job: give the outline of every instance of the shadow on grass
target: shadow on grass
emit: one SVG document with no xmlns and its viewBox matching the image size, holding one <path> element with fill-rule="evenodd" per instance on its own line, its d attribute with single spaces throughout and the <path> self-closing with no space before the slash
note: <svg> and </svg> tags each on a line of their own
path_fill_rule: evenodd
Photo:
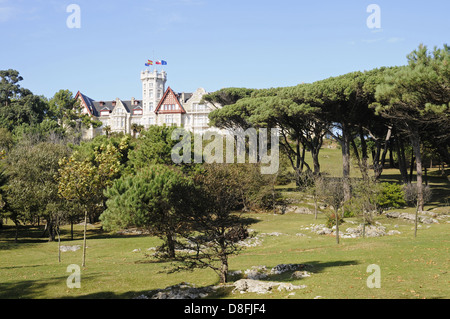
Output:
<svg viewBox="0 0 450 319">
<path fill-rule="evenodd" d="M 46 291 L 53 286 L 59 286 L 67 281 L 67 276 L 60 276 L 54 278 L 42 280 L 24 280 L 6 283 L 0 283 L 0 299 L 32 299 L 45 298 Z M 88 294 L 72 296 L 62 296 L 57 299 L 132 299 L 143 295 L 150 298 L 158 289 L 149 289 L 140 291 L 129 291 L 121 293 L 110 291 L 101 291 Z M 347 261 L 332 261 L 328 262 L 312 261 L 306 263 L 298 270 L 305 270 L 312 273 L 319 273 L 330 267 L 342 267 L 359 264 L 352 259 Z M 289 271 L 281 274 L 272 275 L 260 280 L 267 281 L 288 282 L 301 280 L 303 279 L 291 279 L 293 271 Z M 217 299 L 229 297 L 232 293 L 233 287 L 225 286 L 218 289 L 207 297 L 207 299 Z M 96 276 L 95 273 L 87 276 L 82 276 L 82 280 L 95 280 Z M 230 277 L 231 281 L 235 281 L 243 277 L 238 276 Z M 206 287 L 199 287 L 200 289 Z"/>
<path fill-rule="evenodd" d="M 15 236 L 16 228 L 12 225 L 3 225 L 3 227 L 0 231 L 0 250 L 5 250 L 20 249 L 22 244 L 27 244 L 27 246 L 35 244 L 35 245 L 48 243 L 57 242 L 57 238 L 53 241 L 49 241 L 48 236 L 41 236 L 44 232 L 44 226 L 34 226 L 30 225 L 20 226 L 19 233 L 17 241 L 15 241 Z M 90 229 L 88 227 L 86 234 L 88 240 L 92 239 L 129 238 L 151 236 L 147 234 L 123 234 L 107 232 L 103 230 L 98 226 Z M 83 239 L 84 233 L 83 229 L 77 228 L 79 229 L 74 229 L 73 236 L 73 241 L 71 238 L 71 233 L 69 229 L 61 229 L 60 233 L 62 245 L 81 240 Z"/>
<path fill-rule="evenodd" d="M 158 292 L 158 289 L 147 289 L 149 290 L 137 291 L 130 291 L 122 293 L 117 293 L 109 291 L 99 292 L 86 295 L 71 297 L 63 297 L 70 299 L 76 298 L 79 299 L 130 299 L 142 296 L 149 298 L 154 294 Z M 326 269 L 332 267 L 343 267 L 360 264 L 354 260 L 347 260 L 345 261 L 332 261 L 328 262 L 312 261 L 307 262 L 301 265 L 298 270 L 303 271 L 307 271 L 313 274 L 322 272 Z M 272 274 L 263 279 L 259 279 L 262 281 L 272 281 L 289 283 L 290 282 L 302 280 L 304 279 L 292 278 L 293 271 L 288 271 L 281 274 Z M 232 296 L 234 287 L 224 286 L 217 289 L 212 289 L 215 290 L 204 299 L 217 299 L 226 298 Z M 229 276 L 229 283 L 245 278 L 242 273 L 239 275 Z M 220 284 L 218 280 L 214 285 L 208 287 L 216 286 Z M 207 288 L 207 287 L 197 287 L 200 289 Z M 160 287 L 163 289 L 167 287 Z"/>
<path fill-rule="evenodd" d="M 16 248 L 15 246 L 22 243 L 33 244 L 37 244 L 47 242 L 48 238 L 42 236 L 44 228 L 44 226 L 21 225 L 19 228 L 17 242 L 15 241 L 16 229 L 16 225 L 3 225 L 0 231 L 0 240 L 2 243 L 0 246 L 0 250 L 5 250 L 9 249 Z"/>
<path fill-rule="evenodd" d="M 45 298 L 48 289 L 53 286 L 59 286 L 62 282 L 65 286 L 69 274 L 66 276 L 61 276 L 43 280 L 24 280 L 5 283 L 0 283 L 0 299 L 36 299 Z M 83 281 L 96 276 L 93 275 L 89 275 L 87 276 L 83 276 Z"/>
</svg>

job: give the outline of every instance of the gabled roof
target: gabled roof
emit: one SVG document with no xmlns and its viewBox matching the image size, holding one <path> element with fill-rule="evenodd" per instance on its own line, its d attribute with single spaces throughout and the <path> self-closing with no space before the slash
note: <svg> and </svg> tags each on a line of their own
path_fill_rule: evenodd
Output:
<svg viewBox="0 0 450 319">
<path fill-rule="evenodd" d="M 92 99 L 78 91 L 75 98 L 80 98 L 84 102 L 83 104 L 87 107 L 88 113 L 92 116 L 96 116 L 96 117 L 100 116 L 100 111 L 104 111 L 107 110 L 112 111 L 115 107 L 113 104 L 115 101 L 117 106 L 120 102 L 123 106 L 128 114 L 134 109 L 143 107 L 139 104 L 140 105 L 133 105 L 131 100 L 124 101 L 120 100 L 116 102 L 117 100 L 103 101 L 96 101 Z M 139 102 L 141 100 L 134 100 Z M 103 105 L 100 104 L 103 102 Z"/>
<path fill-rule="evenodd" d="M 81 93 L 79 90 L 75 96 L 75 100 L 76 99 L 80 98 L 88 111 L 88 112 L 92 117 L 92 115 L 96 116 L 95 113 L 94 105 L 93 104 L 94 100 Z"/>
<path fill-rule="evenodd" d="M 184 101 L 182 101 L 182 103 L 186 103 L 193 95 L 193 93 L 186 93 L 182 94 L 184 95 Z"/>
<path fill-rule="evenodd" d="M 186 113 L 186 112 L 179 100 L 179 95 L 174 92 L 169 86 L 166 90 L 163 96 L 157 106 L 154 112 L 157 113 Z M 165 100 L 171 96 L 173 96 L 179 108 L 178 110 L 163 110 L 162 111 L 161 106 L 165 104 Z"/>
</svg>

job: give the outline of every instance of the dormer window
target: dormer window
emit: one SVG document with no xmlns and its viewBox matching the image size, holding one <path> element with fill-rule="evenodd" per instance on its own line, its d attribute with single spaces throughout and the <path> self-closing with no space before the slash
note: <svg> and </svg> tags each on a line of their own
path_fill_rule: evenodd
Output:
<svg viewBox="0 0 450 319">
<path fill-rule="evenodd" d="M 109 109 L 104 109 L 100 110 L 100 116 L 109 116 L 110 112 Z"/>
</svg>

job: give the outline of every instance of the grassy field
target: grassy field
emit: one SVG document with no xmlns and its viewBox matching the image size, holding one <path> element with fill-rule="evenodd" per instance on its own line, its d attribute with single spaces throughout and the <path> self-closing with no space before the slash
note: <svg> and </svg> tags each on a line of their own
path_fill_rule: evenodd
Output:
<svg viewBox="0 0 450 319">
<path fill-rule="evenodd" d="M 249 294 L 233 294 L 230 289 L 224 289 L 211 298 L 224 298 L 239 299 L 248 298 L 299 299 L 326 298 L 373 299 L 450 298 L 450 224 L 444 220 L 438 224 L 424 225 L 419 229 L 417 239 L 413 235 L 413 224 L 400 220 L 388 219 L 382 214 L 375 219 L 389 230 L 399 230 L 401 234 L 370 238 L 355 238 L 341 239 L 340 245 L 336 244 L 335 237 L 328 235 L 319 235 L 304 229 L 312 224 L 325 224 L 325 217 L 323 213 L 315 220 L 314 215 L 290 213 L 279 215 L 267 213 L 248 213 L 256 221 L 250 228 L 263 238 L 262 245 L 243 249 L 240 254 L 230 258 L 230 271 L 249 269 L 253 266 L 265 266 L 269 269 L 279 264 L 309 264 L 311 276 L 301 279 L 291 279 L 288 273 L 267 278 L 267 280 L 289 282 L 308 287 L 292 292 L 280 292 L 276 290 L 266 295 Z M 102 232 L 100 224 L 89 225 L 88 232 L 86 267 L 81 269 L 81 289 L 69 289 L 66 284 L 68 264 L 81 265 L 82 250 L 61 253 L 61 262 L 58 261 L 58 243 L 41 238 L 42 227 L 22 227 L 18 243 L 14 243 L 14 227 L 8 223 L 0 231 L 0 298 L 134 298 L 155 289 L 160 289 L 183 282 L 188 282 L 200 287 L 218 284 L 218 278 L 212 270 L 206 269 L 189 272 L 166 273 L 170 264 L 158 262 L 146 256 L 148 248 L 160 245 L 159 239 L 143 235 L 124 235 Z M 431 171 L 430 184 L 435 192 L 433 199 L 425 208 L 437 213 L 450 214 L 450 208 L 447 203 L 450 195 L 450 183 Z M 371 264 L 379 265 L 381 272 L 381 288 L 368 288 L 366 282 L 369 275 L 366 268 Z M 61 245 L 82 245 L 82 225 L 75 225 L 75 240 L 70 240 L 69 227 L 63 227 Z M 338 150 L 324 150 L 321 156 L 329 156 L 330 161 L 324 161 L 323 169 L 338 172 L 339 154 Z M 289 185 L 281 189 L 284 195 L 301 199 L 302 195 L 292 191 Z M 397 171 L 388 169 L 382 177 L 387 180 L 395 180 Z M 359 220 L 349 218 L 341 228 L 354 227 L 350 222 Z M 278 231 L 279 236 L 262 235 Z M 401 210 L 411 212 L 413 208 Z M 298 232 L 307 236 L 297 236 Z"/>
</svg>

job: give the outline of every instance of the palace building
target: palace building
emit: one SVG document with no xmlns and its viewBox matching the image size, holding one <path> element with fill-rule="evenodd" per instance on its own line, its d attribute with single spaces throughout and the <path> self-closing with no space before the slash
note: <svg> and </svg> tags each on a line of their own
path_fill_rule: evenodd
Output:
<svg viewBox="0 0 450 319">
<path fill-rule="evenodd" d="M 167 74 L 163 69 L 160 73 L 155 69 L 152 71 L 146 70 L 141 72 L 140 77 L 142 84 L 142 99 L 138 100 L 133 97 L 129 100 L 121 100 L 119 97 L 114 100 L 107 100 L 95 101 L 86 95 L 78 91 L 76 97 L 79 101 L 83 112 L 102 122 L 102 126 L 97 128 L 89 128 L 83 133 L 83 138 L 90 139 L 98 135 L 105 134 L 104 128 L 109 126 L 111 132 L 121 132 L 131 134 L 133 130 L 134 124 L 141 125 L 146 129 L 151 125 L 175 125 L 186 129 L 196 134 L 201 134 L 210 129 L 221 131 L 218 129 L 210 128 L 208 124 L 208 114 L 216 107 L 209 103 L 201 103 L 202 98 L 207 92 L 202 88 L 198 88 L 195 92 L 189 93 L 177 93 L 170 86 L 166 88 Z"/>
</svg>

